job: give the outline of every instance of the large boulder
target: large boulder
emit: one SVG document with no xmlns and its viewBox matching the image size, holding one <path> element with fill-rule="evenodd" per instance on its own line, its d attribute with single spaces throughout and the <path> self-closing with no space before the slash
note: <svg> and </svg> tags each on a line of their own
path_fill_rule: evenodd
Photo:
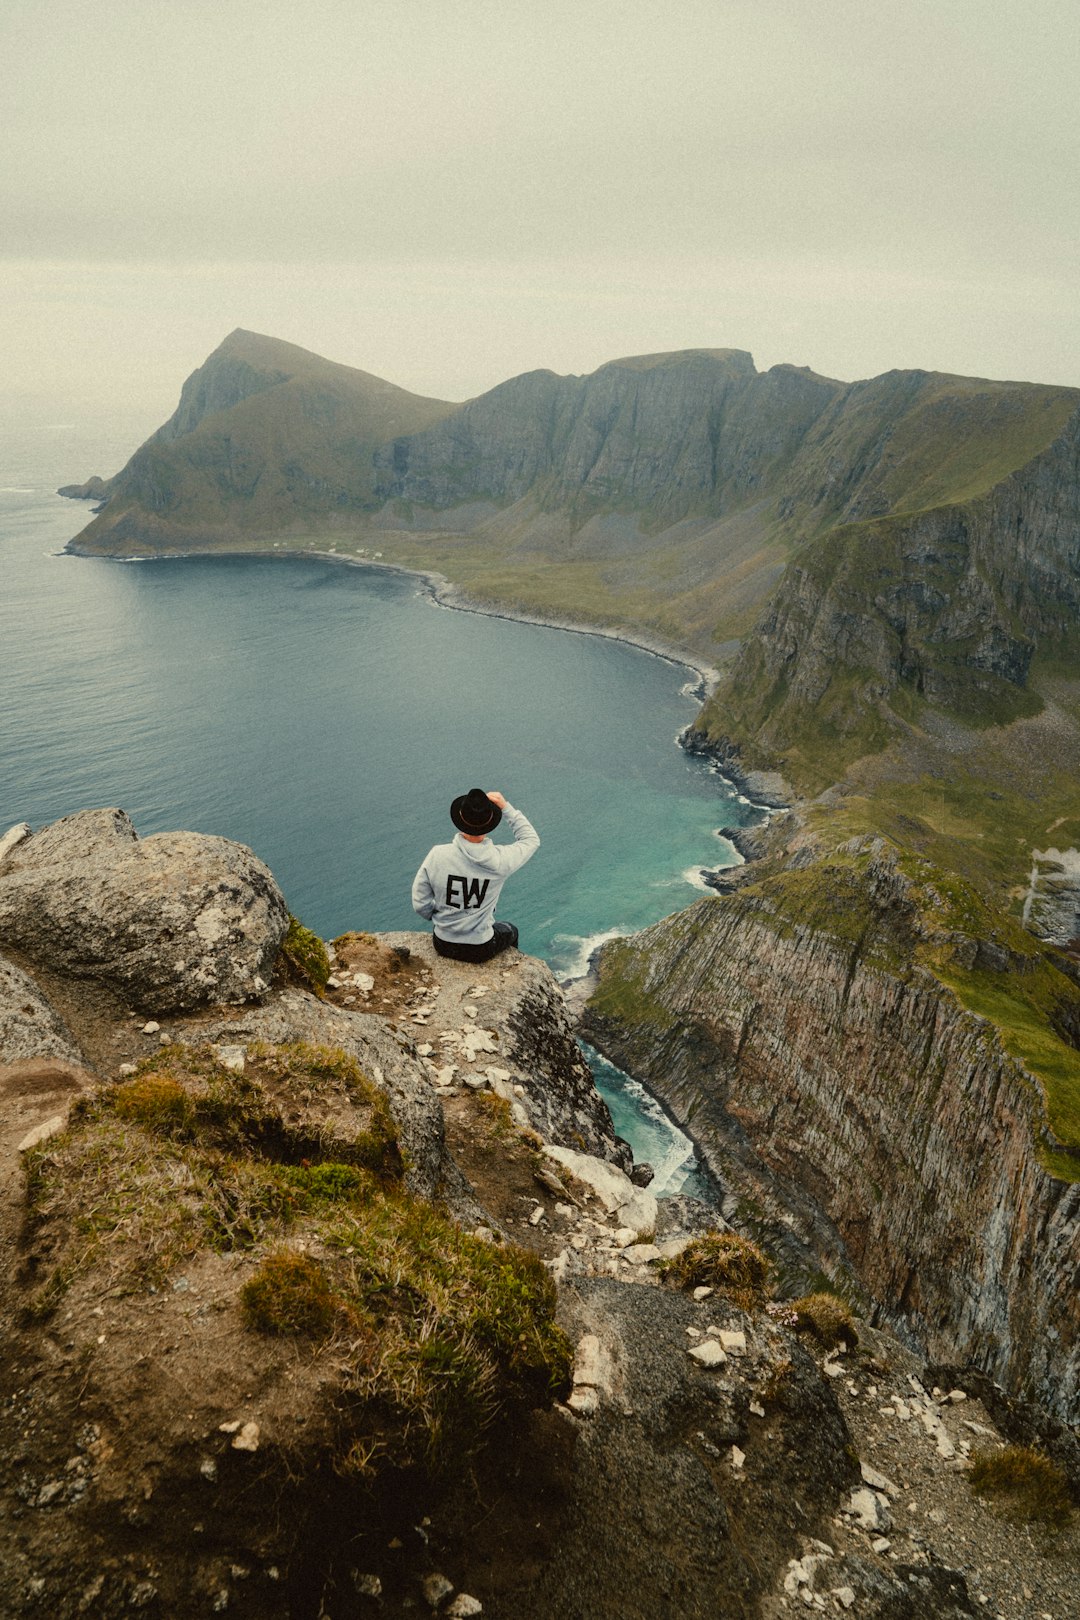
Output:
<svg viewBox="0 0 1080 1620">
<path fill-rule="evenodd" d="M 109 809 L 74 813 L 20 840 L 0 864 L 0 948 L 17 951 L 46 969 L 103 983 L 143 1012 L 168 1013 L 209 1005 L 250 1001 L 265 993 L 288 921 L 286 904 L 269 869 L 242 844 L 191 833 L 166 833 L 140 839 L 123 810 Z"/>
</svg>

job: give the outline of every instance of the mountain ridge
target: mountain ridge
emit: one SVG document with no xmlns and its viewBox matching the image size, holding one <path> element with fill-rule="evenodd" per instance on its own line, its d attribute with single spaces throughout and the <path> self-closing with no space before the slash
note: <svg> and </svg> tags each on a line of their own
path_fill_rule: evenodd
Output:
<svg viewBox="0 0 1080 1620">
<path fill-rule="evenodd" d="M 426 399 L 273 338 L 237 329 L 188 380 L 175 413 L 113 479 L 66 488 L 102 504 L 72 548 L 104 555 L 332 542 L 340 552 L 362 554 L 374 535 L 386 559 L 444 572 L 465 588 L 508 606 L 645 630 L 716 659 L 753 628 L 787 562 L 806 541 L 837 524 L 974 498 L 1049 446 L 1080 401 L 1080 391 L 901 370 L 849 385 L 785 363 L 759 373 L 748 351 L 696 349 L 618 358 L 581 377 L 534 369 L 458 404 Z"/>
</svg>

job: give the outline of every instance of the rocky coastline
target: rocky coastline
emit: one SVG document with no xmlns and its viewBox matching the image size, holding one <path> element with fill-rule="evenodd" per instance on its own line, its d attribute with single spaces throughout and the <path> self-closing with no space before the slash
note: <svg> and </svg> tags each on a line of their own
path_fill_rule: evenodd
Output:
<svg viewBox="0 0 1080 1620">
<path fill-rule="evenodd" d="M 991 1445 L 1016 1417 L 986 1408 L 993 1391 L 921 1382 L 919 1361 L 865 1324 L 831 1345 L 798 1331 L 792 1304 L 664 1279 L 702 1231 L 726 1232 L 717 1211 L 642 1187 L 587 1072 L 565 1001 L 544 965 L 513 952 L 480 970 L 435 957 L 426 936 L 349 933 L 325 947 L 292 920 L 270 872 L 240 845 L 182 834 L 140 840 L 122 811 L 82 812 L 0 845 L 0 1059 L 4 1346 L 0 1361 L 0 1539 L 10 1614 L 119 1617 L 135 1610 L 176 1620 L 212 1612 L 293 1620 L 437 1612 L 453 1620 L 673 1614 L 778 1620 L 795 1605 L 883 1620 L 1062 1614 L 1074 1534 L 1042 1552 L 973 1497 L 965 1475 L 982 1434 Z"/>
</svg>

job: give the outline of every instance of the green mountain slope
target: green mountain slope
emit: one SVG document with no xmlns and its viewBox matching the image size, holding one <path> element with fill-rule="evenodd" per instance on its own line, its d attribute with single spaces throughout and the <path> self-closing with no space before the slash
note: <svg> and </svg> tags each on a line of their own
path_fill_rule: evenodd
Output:
<svg viewBox="0 0 1080 1620">
<path fill-rule="evenodd" d="M 113 551 L 210 546 L 256 531 L 282 531 L 331 514 L 339 516 L 365 511 L 373 502 L 373 450 L 395 434 L 423 429 L 454 407 L 412 394 L 367 373 L 329 362 L 296 346 L 237 329 L 186 382 L 176 413 L 105 486 L 105 507 L 78 540 L 80 551 Z"/>
<path fill-rule="evenodd" d="M 76 549 L 124 553 L 151 550 L 332 540 L 338 550 L 378 548 L 387 560 L 440 570 L 481 598 L 520 608 L 651 631 L 714 658 L 726 656 L 753 629 L 790 560 L 843 525 L 862 524 L 974 501 L 1048 450 L 1080 402 L 1077 391 L 910 371 L 847 385 L 786 364 L 760 374 L 745 351 L 703 349 L 619 359 L 582 378 L 539 371 L 517 377 L 460 406 L 426 400 L 273 339 L 236 331 L 189 380 L 175 414 L 112 481 L 80 491 L 105 503 Z M 740 690 L 756 693 L 763 679 L 755 668 L 744 674 Z M 832 566 L 828 549 L 812 565 L 819 576 Z M 759 715 L 748 697 L 743 736 Z"/>
</svg>

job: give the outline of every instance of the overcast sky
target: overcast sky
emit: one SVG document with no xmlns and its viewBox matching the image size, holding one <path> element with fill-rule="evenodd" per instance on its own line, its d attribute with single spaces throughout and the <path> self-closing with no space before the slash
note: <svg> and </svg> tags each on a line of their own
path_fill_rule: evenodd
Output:
<svg viewBox="0 0 1080 1620">
<path fill-rule="evenodd" d="M 583 373 L 618 355 L 693 346 L 749 348 L 761 368 L 786 359 L 847 380 L 905 366 L 1080 385 L 1080 3 L 1058 0 L 578 0 L 169 0 L 0 0 L 0 392 L 75 404 L 122 403 L 168 415 L 184 377 L 237 325 L 271 333 L 422 392 L 459 400 L 534 366 Z"/>
</svg>

